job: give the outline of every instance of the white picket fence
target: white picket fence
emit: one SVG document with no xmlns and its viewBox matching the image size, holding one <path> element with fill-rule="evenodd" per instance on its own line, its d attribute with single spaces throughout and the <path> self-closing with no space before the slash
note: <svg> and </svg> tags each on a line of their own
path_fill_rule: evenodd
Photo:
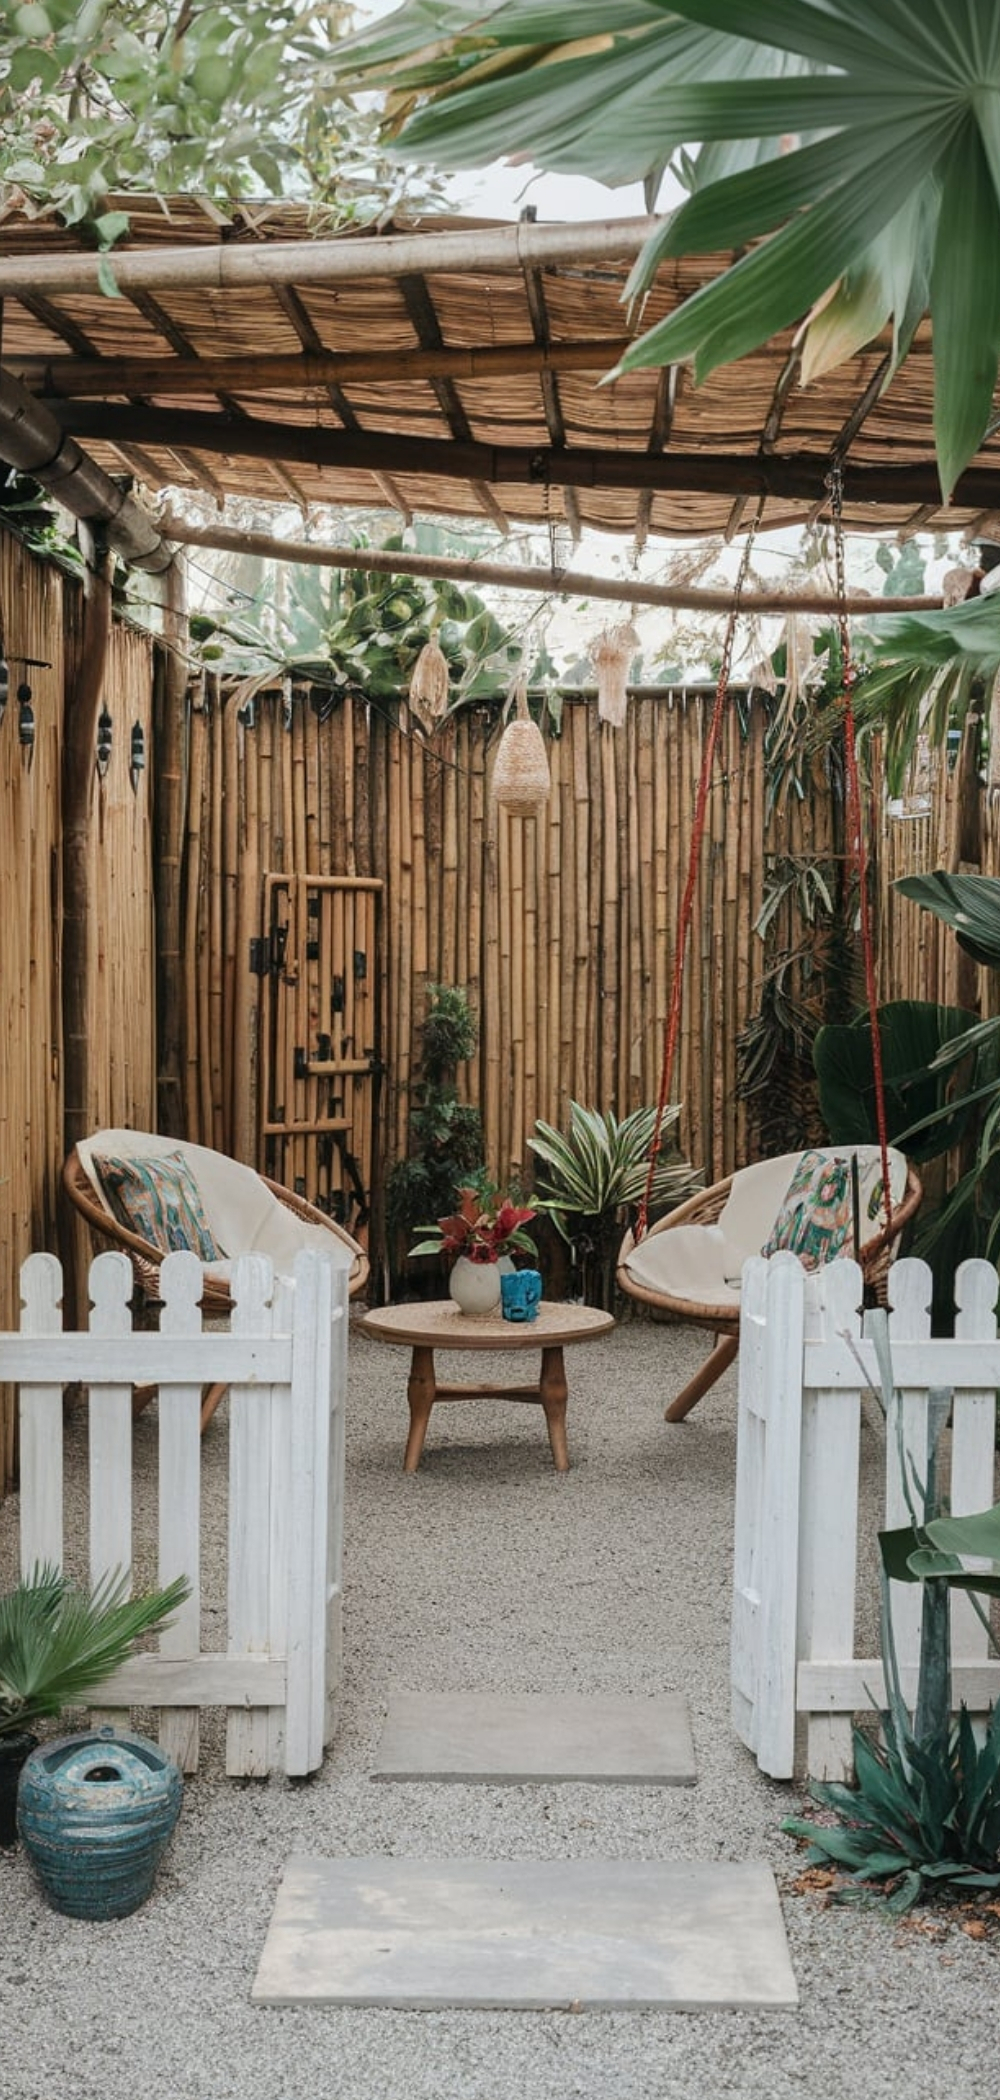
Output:
<svg viewBox="0 0 1000 2100">
<path fill-rule="evenodd" d="M 792 1254 L 750 1260 L 743 1272 L 731 1671 L 733 1725 L 766 1774 L 786 1780 L 802 1765 L 813 1778 L 845 1778 L 852 1772 L 851 1717 L 885 1697 L 881 1658 L 855 1655 L 855 1612 L 858 1576 L 861 1395 L 865 1380 L 880 1388 L 873 1344 L 862 1338 L 862 1277 L 856 1263 L 838 1260 L 809 1277 Z M 996 1316 L 998 1271 L 985 1261 L 966 1262 L 955 1276 L 955 1338 L 930 1338 L 931 1272 L 922 1261 L 900 1260 L 890 1270 L 890 1336 L 894 1378 L 901 1397 L 904 1442 L 921 1480 L 926 1472 L 928 1389 L 954 1388 L 950 1462 L 951 1513 L 964 1515 L 993 1505 L 996 1402 L 1000 1371 Z M 981 1714 L 1000 1697 L 1000 1664 L 989 1660 L 988 1636 L 967 1597 L 952 1597 L 953 1701 Z M 922 1593 L 918 1585 L 892 1583 L 893 1623 L 904 1691 L 912 1699 L 917 1671 Z M 880 1528 L 908 1523 L 896 1436 L 885 1437 L 885 1496 Z"/>
<path fill-rule="evenodd" d="M 62 1331 L 60 1264 L 48 1253 L 31 1256 L 21 1270 L 23 1309 L 19 1334 L 0 1334 L 0 1378 L 19 1385 L 21 1449 L 20 1558 L 23 1573 L 42 1562 L 65 1563 L 63 1388 L 79 1380 L 88 1388 L 89 1564 L 91 1580 L 133 1563 L 133 1384 L 158 1386 L 158 1582 L 186 1575 L 192 1592 L 153 1652 L 137 1654 L 93 1695 L 95 1707 L 158 1707 L 160 1742 L 186 1771 L 198 1768 L 200 1710 L 226 1707 L 226 1769 L 232 1775 L 303 1774 L 318 1768 L 335 1723 L 341 1656 L 343 1498 L 348 1256 L 300 1253 L 292 1279 L 275 1279 L 269 1257 L 244 1255 L 234 1263 L 230 1331 L 201 1331 L 201 1264 L 188 1252 L 170 1254 L 161 1267 L 163 1302 L 158 1333 L 131 1330 L 132 1269 L 126 1255 L 99 1255 L 90 1269 L 91 1318 L 88 1332 Z M 203 1384 L 229 1384 L 226 1652 L 202 1652 L 201 1400 Z"/>
</svg>

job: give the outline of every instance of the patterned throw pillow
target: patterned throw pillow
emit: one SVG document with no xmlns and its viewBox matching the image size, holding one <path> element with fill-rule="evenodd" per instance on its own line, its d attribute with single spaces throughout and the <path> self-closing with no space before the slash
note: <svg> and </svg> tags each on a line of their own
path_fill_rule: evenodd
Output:
<svg viewBox="0 0 1000 2100">
<path fill-rule="evenodd" d="M 163 1251 L 190 1250 L 205 1262 L 220 1260 L 225 1252 L 215 1241 L 204 1212 L 198 1186 L 181 1152 L 133 1157 L 93 1154 L 93 1164 L 116 1221 Z"/>
<path fill-rule="evenodd" d="M 850 1160 L 817 1150 L 805 1152 L 793 1174 L 770 1235 L 761 1251 L 765 1257 L 783 1249 L 795 1253 L 806 1269 L 813 1270 L 831 1261 L 846 1250 L 850 1254 L 853 1244 Z"/>
</svg>

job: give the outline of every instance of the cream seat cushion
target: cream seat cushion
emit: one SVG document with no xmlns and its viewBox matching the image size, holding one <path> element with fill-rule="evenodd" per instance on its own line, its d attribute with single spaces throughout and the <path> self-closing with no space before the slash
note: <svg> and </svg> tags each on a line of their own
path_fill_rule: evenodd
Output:
<svg viewBox="0 0 1000 2100">
<path fill-rule="evenodd" d="M 102 1206 L 112 1214 L 94 1163 L 94 1156 L 111 1155 L 128 1158 L 182 1154 L 197 1184 L 205 1216 L 217 1247 L 224 1249 L 228 1259 L 203 1264 L 206 1278 L 228 1285 L 233 1257 L 245 1253 L 269 1254 L 277 1274 L 288 1275 L 301 1248 L 314 1247 L 343 1266 L 351 1266 L 352 1250 L 327 1227 L 300 1218 L 280 1203 L 253 1169 L 209 1148 L 164 1136 L 124 1129 L 103 1130 L 78 1143 L 77 1152 Z"/>
<path fill-rule="evenodd" d="M 624 1262 L 630 1276 L 649 1290 L 674 1298 L 739 1310 L 742 1268 L 749 1256 L 759 1254 L 772 1229 L 802 1153 L 798 1151 L 756 1163 L 735 1172 L 726 1204 L 714 1225 L 687 1224 L 650 1233 L 631 1250 Z M 836 1159 L 858 1153 L 862 1243 L 875 1237 L 886 1217 L 881 1199 L 881 1160 L 878 1146 L 836 1147 L 816 1148 Z M 890 1180 L 894 1204 L 900 1202 L 906 1186 L 906 1160 L 900 1152 L 889 1149 Z"/>
</svg>

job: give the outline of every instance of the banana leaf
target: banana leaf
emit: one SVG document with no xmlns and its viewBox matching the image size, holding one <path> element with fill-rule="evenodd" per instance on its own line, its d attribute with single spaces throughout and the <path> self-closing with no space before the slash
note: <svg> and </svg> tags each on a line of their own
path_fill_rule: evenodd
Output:
<svg viewBox="0 0 1000 2100">
<path fill-rule="evenodd" d="M 940 870 L 932 873 L 899 878 L 894 887 L 940 919 L 954 931 L 961 947 L 978 963 L 990 968 L 1000 968 L 1000 880 L 984 876 L 952 874 Z"/>
<path fill-rule="evenodd" d="M 959 1008 L 921 1001 L 895 1001 L 877 1009 L 889 1137 L 891 1144 L 933 1115 L 936 1121 L 921 1139 L 908 1141 L 906 1149 L 915 1160 L 933 1158 L 959 1141 L 969 1122 L 972 1109 L 966 1102 L 955 1102 L 952 1113 L 938 1120 L 948 1105 L 949 1072 L 930 1070 L 942 1046 L 952 1045 L 978 1026 L 978 1017 Z M 827 1024 L 818 1031 L 813 1047 L 821 1113 L 833 1143 L 876 1143 L 878 1134 L 871 1032 L 868 1014 L 862 1013 L 849 1024 Z"/>
</svg>

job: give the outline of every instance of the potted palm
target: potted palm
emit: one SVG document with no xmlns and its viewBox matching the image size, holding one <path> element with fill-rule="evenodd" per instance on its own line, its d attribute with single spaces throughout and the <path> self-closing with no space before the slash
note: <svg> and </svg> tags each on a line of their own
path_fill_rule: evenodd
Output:
<svg viewBox="0 0 1000 2100">
<path fill-rule="evenodd" d="M 613 1309 L 616 1259 L 625 1225 L 645 1192 L 657 1117 L 655 1107 L 643 1107 L 621 1118 L 571 1102 L 569 1130 L 562 1133 L 540 1119 L 528 1143 L 538 1162 L 533 1199 L 538 1213 L 549 1217 L 570 1250 L 577 1291 L 587 1303 Z M 665 1134 L 680 1116 L 679 1106 L 671 1104 L 665 1110 L 649 1198 L 657 1216 L 685 1199 L 702 1183 Z"/>
<path fill-rule="evenodd" d="M 85 1704 L 89 1694 L 125 1661 L 138 1638 L 155 1627 L 162 1627 L 190 1592 L 185 1578 L 179 1578 L 165 1589 L 130 1598 L 127 1575 L 111 1572 L 90 1593 L 77 1587 L 64 1572 L 52 1565 L 39 1565 L 0 1598 L 0 1844 L 13 1844 L 16 1834 L 16 1797 L 20 1770 L 37 1741 L 35 1723 L 58 1716 L 66 1709 Z"/>
</svg>

